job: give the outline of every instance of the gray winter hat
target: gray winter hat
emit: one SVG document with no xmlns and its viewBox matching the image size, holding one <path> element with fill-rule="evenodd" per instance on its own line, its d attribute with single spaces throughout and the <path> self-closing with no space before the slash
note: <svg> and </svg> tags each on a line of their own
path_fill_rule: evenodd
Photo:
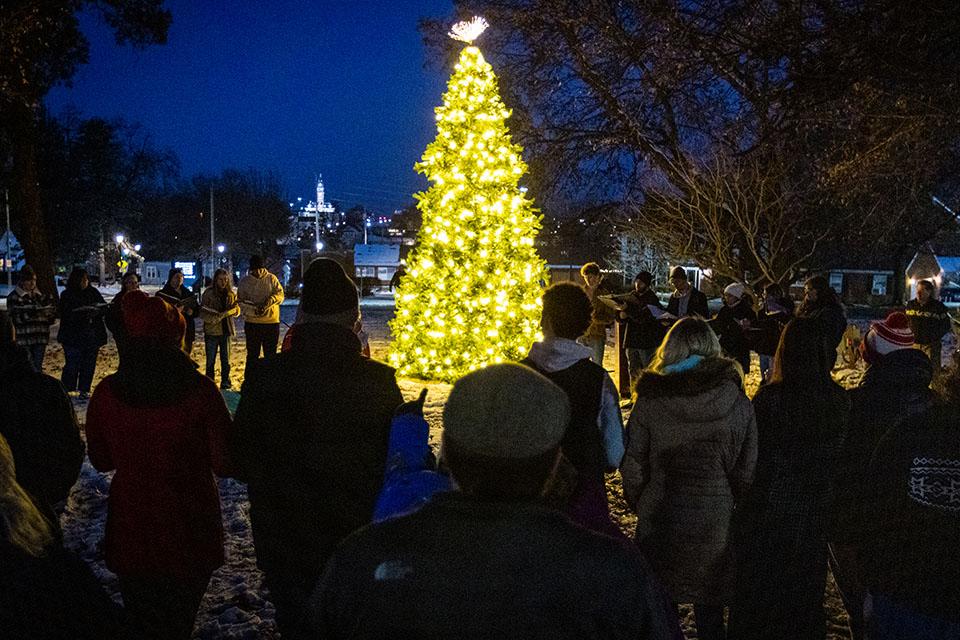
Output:
<svg viewBox="0 0 960 640">
<path fill-rule="evenodd" d="M 570 419 L 569 401 L 565 392 L 548 379 L 526 366 L 511 363 L 493 365 L 467 374 L 455 383 L 443 411 L 444 431 L 444 447 L 451 443 L 459 452 L 503 459 L 533 458 L 559 445 Z"/>
</svg>

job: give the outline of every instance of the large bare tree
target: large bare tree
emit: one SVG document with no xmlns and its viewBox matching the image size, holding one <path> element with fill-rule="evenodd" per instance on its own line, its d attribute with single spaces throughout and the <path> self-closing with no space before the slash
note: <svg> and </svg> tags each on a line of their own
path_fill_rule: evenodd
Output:
<svg viewBox="0 0 960 640">
<path fill-rule="evenodd" d="M 498 66 L 507 103 L 515 108 L 513 129 L 528 149 L 539 195 L 584 193 L 623 203 L 625 213 L 653 198 L 652 206 L 700 207 L 706 193 L 727 195 L 710 206 L 722 212 L 735 191 L 755 214 L 776 219 L 743 221 L 743 229 L 719 228 L 700 230 L 701 244 L 694 259 L 712 261 L 702 266 L 723 270 L 737 266 L 721 259 L 724 245 L 739 250 L 740 276 L 771 277 L 793 268 L 825 264 L 841 241 L 853 238 L 873 249 L 908 215 L 913 224 L 893 235 L 903 244 L 914 243 L 947 221 L 926 203 L 955 166 L 960 128 L 956 71 L 960 56 L 955 42 L 960 20 L 953 1 L 925 2 L 922 10 L 895 0 L 462 0 L 455 3 L 459 16 L 480 12 L 493 24 L 482 44 Z M 775 232 L 784 216 L 833 231 L 830 237 L 803 235 L 790 244 Z M 642 215 L 643 232 L 672 238 L 674 221 Z M 446 20 L 424 23 L 426 40 L 442 47 Z M 765 189 L 778 177 L 787 183 L 761 193 L 744 186 L 752 181 Z M 764 204 L 773 192 L 788 203 L 785 209 Z M 897 173 L 897 189 L 888 180 L 891 169 Z M 941 143 L 937 153 L 929 153 L 933 140 Z M 654 231 L 650 224 L 668 225 Z"/>
<path fill-rule="evenodd" d="M 39 2 L 31 0 L 9 0 L 0 4 L 0 129 L 3 151 L 10 164 L 11 195 L 15 205 L 14 229 L 24 248 L 27 259 L 35 268 L 42 287 L 54 292 L 54 260 L 47 235 L 38 173 L 38 139 L 42 100 L 52 87 L 71 78 L 79 66 L 88 61 L 88 41 L 80 29 L 77 15 L 84 10 L 95 11 L 113 30 L 118 44 L 130 44 L 138 47 L 164 42 L 171 19 L 169 11 L 163 9 L 163 0 L 54 0 Z"/>
</svg>

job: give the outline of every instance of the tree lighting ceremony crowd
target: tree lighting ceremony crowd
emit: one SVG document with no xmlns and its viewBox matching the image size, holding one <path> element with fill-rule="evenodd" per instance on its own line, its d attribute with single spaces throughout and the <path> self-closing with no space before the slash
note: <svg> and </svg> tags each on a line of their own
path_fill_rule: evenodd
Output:
<svg viewBox="0 0 960 640">
<path fill-rule="evenodd" d="M 809 278 L 799 307 L 775 285 L 757 306 L 739 283 L 726 287 L 723 308 L 710 320 L 705 297 L 678 267 L 670 273 L 673 291 L 664 310 L 647 271 L 636 275 L 632 292 L 604 300 L 600 269 L 592 263 L 582 267 L 582 284 L 559 282 L 542 291 L 541 337 L 521 362 L 494 364 L 461 376 L 444 404 L 440 456 L 429 446 L 423 396 L 404 402 L 393 369 L 364 355 L 357 287 L 337 262 L 319 257 L 306 270 L 296 319 L 279 353 L 279 307 L 284 291 L 256 255 L 236 292 L 222 269 L 197 300 L 176 269 L 156 296 L 142 292 L 133 273 L 109 305 L 79 267 L 71 275 L 56 309 L 26 266 L 0 320 L 0 378 L 4 391 L 0 425 L 0 545 L 5 583 L 0 600 L 0 626 L 10 638 L 188 638 L 211 573 L 225 561 L 216 475 L 246 482 L 256 554 L 283 638 L 414 637 L 681 638 L 676 606 L 692 602 L 698 638 L 824 638 L 828 566 L 842 596 L 853 638 L 959 638 L 960 501 L 960 371 L 939 370 L 939 342 L 950 326 L 931 283 L 921 283 L 918 300 L 872 324 L 860 347 L 868 366 L 860 386 L 846 391 L 830 378 L 847 320 L 834 292 L 822 277 Z M 86 456 L 101 473 L 113 471 L 104 549 L 108 568 L 118 574 L 123 610 L 110 601 L 85 566 L 61 546 L 57 516 Z M 248 355 L 240 403 L 232 417 L 215 382 L 216 355 L 225 353 L 242 315 Z M 607 324 L 622 322 L 633 383 L 625 427 L 614 384 L 602 364 Z M 82 437 L 69 394 L 86 397 L 108 326 L 118 346 L 119 366 L 92 390 Z M 767 327 L 764 382 L 751 401 L 744 392 L 744 369 L 750 361 L 743 327 Z M 619 472 L 626 503 L 638 518 L 632 539 L 610 518 L 605 475 Z M 40 372 L 54 314 L 67 361 L 60 382 Z M 196 316 L 202 319 L 207 375 L 188 356 Z M 229 388 L 229 359 L 221 359 L 221 389 Z"/>
</svg>

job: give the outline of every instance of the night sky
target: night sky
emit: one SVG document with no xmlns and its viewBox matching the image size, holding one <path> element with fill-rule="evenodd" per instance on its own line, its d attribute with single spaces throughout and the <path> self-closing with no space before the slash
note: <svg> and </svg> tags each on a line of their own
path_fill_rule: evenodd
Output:
<svg viewBox="0 0 960 640">
<path fill-rule="evenodd" d="M 46 101 L 55 114 L 71 104 L 85 117 L 116 117 L 143 124 L 157 146 L 173 150 L 180 159 L 182 174 L 215 173 L 228 167 L 278 171 L 287 197 L 313 199 L 315 174 L 322 173 L 328 200 L 340 200 L 346 207 L 359 202 L 381 213 L 412 202 L 410 195 L 427 184 L 412 168 L 435 133 L 433 115 L 451 71 L 431 62 L 417 29 L 418 18 L 452 16 L 451 0 L 384 1 L 289 0 L 167 0 L 173 19 L 166 44 L 140 50 L 115 46 L 110 29 L 85 16 L 82 26 L 91 43 L 89 64 L 80 68 L 71 87 L 57 87 Z"/>
</svg>

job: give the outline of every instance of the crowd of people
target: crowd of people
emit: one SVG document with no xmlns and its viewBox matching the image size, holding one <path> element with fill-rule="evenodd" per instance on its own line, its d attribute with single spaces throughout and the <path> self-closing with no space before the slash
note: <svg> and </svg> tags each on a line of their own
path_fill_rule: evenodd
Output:
<svg viewBox="0 0 960 640">
<path fill-rule="evenodd" d="M 861 345 L 868 368 L 860 386 L 845 392 L 830 376 L 847 319 L 824 278 L 810 278 L 798 309 L 774 284 L 765 289 L 759 309 L 743 284 L 726 286 L 722 310 L 710 319 L 705 295 L 691 285 L 682 267 L 671 272 L 672 293 L 665 308 L 654 294 L 652 274 L 638 273 L 633 292 L 608 305 L 599 273 L 585 267 L 585 285 L 555 283 L 543 293 L 542 334 L 523 361 L 480 368 L 456 381 L 444 406 L 440 456 L 429 445 L 423 397 L 405 403 L 393 369 L 364 354 L 357 287 L 337 263 L 321 257 L 305 271 L 297 318 L 283 350 L 277 354 L 282 288 L 257 257 L 234 293 L 228 273 L 218 272 L 200 299 L 184 294 L 182 275 L 173 269 L 161 295 L 147 296 L 134 275 L 108 306 L 81 269 L 73 272 L 57 308 L 23 277 L 8 312 L 0 314 L 0 560 L 0 629 L 14 638 L 188 638 L 212 572 L 225 562 L 217 476 L 246 483 L 255 553 L 283 639 L 405 637 L 681 638 L 677 606 L 692 603 L 698 639 L 826 638 L 823 596 L 831 569 L 850 617 L 851 637 L 872 640 L 960 638 L 960 556 L 953 551 L 960 534 L 960 368 L 938 374 L 928 346 L 943 322 L 931 299 L 872 324 Z M 122 610 L 106 597 L 86 566 L 63 548 L 57 517 L 86 456 L 99 472 L 112 472 L 104 550 L 107 567 L 119 577 Z M 607 325 L 624 321 L 634 402 L 625 425 L 613 382 L 601 364 Z M 94 388 L 82 437 L 68 392 L 88 393 L 97 354 L 106 340 L 105 321 L 118 344 L 119 366 Z M 244 316 L 248 355 L 239 405 L 232 417 L 219 390 L 230 386 L 228 350 L 238 315 Z M 57 312 L 67 365 L 61 382 L 42 374 L 43 352 L 33 348 Z M 611 517 L 607 494 L 608 473 L 621 475 L 624 501 L 638 518 L 631 540 Z M 758 344 L 768 353 L 766 381 L 751 400 L 744 391 L 744 370 Z M 202 317 L 207 360 L 204 376 L 184 349 L 190 323 Z M 221 357 L 220 389 L 214 380 L 216 355 Z"/>
</svg>

